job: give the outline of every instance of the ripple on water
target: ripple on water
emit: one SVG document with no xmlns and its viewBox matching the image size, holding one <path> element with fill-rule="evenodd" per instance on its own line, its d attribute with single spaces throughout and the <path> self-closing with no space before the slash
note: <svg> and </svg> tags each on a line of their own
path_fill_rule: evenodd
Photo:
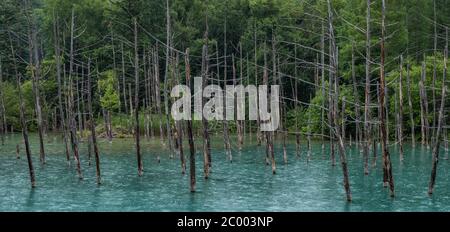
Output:
<svg viewBox="0 0 450 232">
<path fill-rule="evenodd" d="M 390 199 L 388 189 L 382 187 L 381 157 L 377 159 L 377 165 L 370 168 L 370 174 L 366 176 L 362 173 L 364 166 L 361 153 L 353 147 L 347 150 L 349 171 L 353 202 L 348 204 L 345 199 L 345 194 L 342 184 L 342 170 L 337 156 L 337 166 L 331 167 L 327 142 L 323 151 L 320 143 L 314 143 L 309 163 L 306 161 L 307 153 L 303 145 L 300 158 L 296 157 L 295 145 L 290 142 L 287 148 L 288 156 L 288 164 L 284 165 L 281 147 L 276 145 L 277 174 L 272 176 L 271 167 L 264 164 L 265 148 L 254 145 L 245 146 L 241 151 L 234 150 L 233 163 L 229 162 L 219 139 L 213 141 L 212 157 L 213 163 L 212 172 L 208 181 L 203 178 L 202 154 L 196 153 L 197 177 L 196 193 L 189 193 L 189 175 L 181 175 L 179 158 L 169 159 L 168 153 L 159 147 L 159 139 L 152 141 L 143 141 L 144 176 L 138 178 L 133 140 L 115 140 L 111 143 L 100 139 L 102 185 L 96 186 L 95 165 L 88 166 L 86 144 L 81 144 L 80 151 L 84 180 L 80 181 L 73 165 L 68 167 L 60 138 L 50 134 L 46 147 L 48 164 L 44 167 L 39 164 L 37 139 L 35 135 L 30 136 L 36 170 L 37 188 L 33 190 L 30 186 L 26 160 L 23 153 L 20 160 L 15 159 L 15 145 L 21 141 L 20 135 L 8 136 L 5 146 L 0 146 L 0 211 L 450 211 L 450 199 L 449 160 L 440 160 L 435 193 L 431 198 L 427 194 L 428 180 L 431 167 L 431 151 L 419 146 L 415 149 L 405 145 L 405 160 L 400 162 L 395 146 L 391 146 L 391 152 L 396 189 L 396 199 Z M 156 156 L 161 157 L 161 163 L 157 162 Z"/>
</svg>

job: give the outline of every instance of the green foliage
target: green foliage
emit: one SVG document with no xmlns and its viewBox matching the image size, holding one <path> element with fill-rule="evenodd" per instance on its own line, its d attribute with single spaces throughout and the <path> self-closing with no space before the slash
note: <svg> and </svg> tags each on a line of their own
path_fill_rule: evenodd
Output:
<svg viewBox="0 0 450 232">
<path fill-rule="evenodd" d="M 98 85 L 99 91 L 101 95 L 100 99 L 100 103 L 101 107 L 107 110 L 112 111 L 117 110 L 120 106 L 120 102 L 119 95 L 117 91 L 117 79 L 114 71 L 113 70 L 109 70 L 102 73 L 101 78 L 102 79 L 98 80 Z"/>
<path fill-rule="evenodd" d="M 18 70 L 22 75 L 23 91 L 26 107 L 26 116 L 34 126 L 33 114 L 34 106 L 28 62 L 28 23 L 26 13 L 33 13 L 38 29 L 38 43 L 42 50 L 40 90 L 44 117 L 50 115 L 58 105 L 54 42 L 54 37 L 58 38 L 62 50 L 63 98 L 67 95 L 69 61 L 71 18 L 73 9 L 75 26 L 74 53 L 75 68 L 73 74 L 75 78 L 80 77 L 79 65 L 83 65 L 85 70 L 88 58 L 92 61 L 91 73 L 100 73 L 93 76 L 93 113 L 98 116 L 101 108 L 117 113 L 125 111 L 124 97 L 128 100 L 128 84 L 133 83 L 134 66 L 133 17 L 138 19 L 138 52 L 140 59 L 139 73 L 142 81 L 150 72 L 148 59 L 143 64 L 142 56 L 158 44 L 160 63 L 160 89 L 164 88 L 164 62 L 165 50 L 160 41 L 164 42 L 166 38 L 166 1 L 135 0 L 31 0 L 33 12 L 27 12 L 24 1 L 2 0 L 0 4 L 0 55 L 2 59 L 5 87 L 7 122 L 18 129 L 18 102 L 13 59 L 17 60 Z M 219 57 L 228 57 L 227 77 L 232 78 L 231 56 L 249 58 L 249 66 L 244 68 L 244 76 L 248 68 L 248 84 L 261 83 L 265 52 L 268 60 L 268 68 L 272 68 L 272 42 L 274 42 L 281 64 L 280 71 L 302 80 L 298 84 L 298 100 L 305 103 L 295 108 L 294 102 L 287 102 L 286 127 L 290 130 L 295 130 L 297 124 L 302 132 L 320 133 L 322 129 L 322 104 L 327 107 L 327 99 L 322 99 L 321 91 L 306 82 L 314 83 L 315 71 L 310 62 L 318 62 L 322 31 L 327 35 L 327 1 L 269 0 L 169 0 L 173 47 L 180 51 L 190 48 L 191 58 L 191 76 L 199 76 L 204 33 L 208 21 L 208 31 L 210 62 L 210 72 L 214 79 L 217 73 L 222 79 L 225 75 L 224 60 L 220 61 L 218 74 L 215 66 L 216 45 Z M 398 55 L 403 54 L 410 64 L 413 110 L 407 106 L 406 70 L 404 74 L 404 115 L 405 127 L 410 123 L 408 119 L 409 111 L 413 111 L 417 126 L 420 121 L 418 83 L 423 55 L 426 54 L 427 72 L 426 86 L 431 86 L 434 59 L 433 44 L 434 24 L 433 0 L 399 0 L 387 2 L 387 39 L 386 44 L 387 56 L 386 69 L 389 97 L 389 118 L 394 119 L 395 96 L 398 91 Z M 362 103 L 364 99 L 366 29 L 366 0 L 332 0 L 334 31 L 339 52 L 340 95 L 339 106 L 344 95 L 347 101 L 345 114 L 349 121 L 347 129 L 354 130 L 355 107 L 353 103 L 357 100 Z M 379 72 L 381 1 L 371 1 L 371 21 L 372 85 L 379 77 Z M 436 89 L 440 89 L 442 72 L 442 51 L 445 44 L 445 26 L 450 24 L 450 8 L 445 0 L 436 0 L 436 7 L 438 42 Z M 285 96 L 293 96 L 293 81 L 286 76 L 281 76 L 281 85 Z M 180 56 L 180 82 L 184 82 L 184 57 Z M 354 68 L 356 83 L 353 83 L 351 66 L 352 50 L 355 58 Z M 9 35 L 16 51 L 15 58 L 11 55 Z M 213 122 L 211 130 L 220 131 L 220 122 Z M 329 40 L 325 37 L 325 53 L 328 53 Z M 54 24 L 59 25 L 59 34 L 54 35 Z M 121 67 L 122 45 L 125 67 Z M 230 131 L 236 131 L 235 123 L 230 123 Z M 243 47 L 244 54 L 239 54 L 239 44 Z M 330 58 L 325 54 L 325 69 Z M 426 91 L 431 103 L 431 88 Z M 142 95 L 145 91 L 143 85 L 138 87 Z M 324 80 L 328 80 L 328 70 L 325 70 Z M 371 101 L 376 103 L 376 97 L 373 93 Z M 357 84 L 357 91 L 353 92 L 353 84 Z M 298 60 L 294 63 L 295 50 Z M 155 113 L 154 103 L 150 108 Z M 269 80 L 274 74 L 269 72 Z M 168 83 L 176 83 L 172 78 Z M 438 99 L 441 91 L 436 91 Z M 392 129 L 394 120 L 390 120 Z M 372 93 L 376 91 L 372 86 Z"/>
</svg>

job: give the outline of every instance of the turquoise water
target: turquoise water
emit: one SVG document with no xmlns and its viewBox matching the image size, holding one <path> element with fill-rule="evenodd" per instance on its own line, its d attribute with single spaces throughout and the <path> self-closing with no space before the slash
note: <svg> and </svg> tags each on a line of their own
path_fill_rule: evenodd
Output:
<svg viewBox="0 0 450 232">
<path fill-rule="evenodd" d="M 103 185 L 97 187 L 94 165 L 88 166 L 86 144 L 82 144 L 81 157 L 84 180 L 80 181 L 74 168 L 66 164 L 61 140 L 56 135 L 49 135 L 46 141 L 47 165 L 43 166 L 39 163 L 37 137 L 32 135 L 31 142 L 36 173 L 37 188 L 31 190 L 26 158 L 22 147 L 20 160 L 15 159 L 15 146 L 22 140 L 19 134 L 7 137 L 5 146 L 0 146 L 0 211 L 450 211 L 450 186 L 449 163 L 443 150 L 439 164 L 435 192 L 431 198 L 426 194 L 431 166 L 431 151 L 419 146 L 413 150 L 410 145 L 405 145 L 405 160 L 400 163 L 395 145 L 391 146 L 396 192 L 396 198 L 391 200 L 387 189 L 382 187 L 382 172 L 379 158 L 376 167 L 371 167 L 369 176 L 364 176 L 362 154 L 353 146 L 347 150 L 353 203 L 347 203 L 342 185 L 342 172 L 340 166 L 332 167 L 328 155 L 328 145 L 323 152 L 320 142 L 314 144 L 310 162 L 306 161 L 306 151 L 303 151 L 300 159 L 295 158 L 295 144 L 288 145 L 288 154 L 289 164 L 283 165 L 281 146 L 276 144 L 277 174 L 272 176 L 271 168 L 264 163 L 265 149 L 254 145 L 246 145 L 241 151 L 233 150 L 233 163 L 228 162 L 224 152 L 222 141 L 219 137 L 214 141 L 212 155 L 213 165 L 210 179 L 203 178 L 201 153 L 197 154 L 197 192 L 190 193 L 188 175 L 181 175 L 179 159 L 170 159 L 168 153 L 159 145 L 159 138 L 152 141 L 143 141 L 144 176 L 138 178 L 136 159 L 133 140 L 117 139 L 110 143 L 100 139 L 101 164 Z M 156 159 L 160 155 L 160 164 Z"/>
</svg>

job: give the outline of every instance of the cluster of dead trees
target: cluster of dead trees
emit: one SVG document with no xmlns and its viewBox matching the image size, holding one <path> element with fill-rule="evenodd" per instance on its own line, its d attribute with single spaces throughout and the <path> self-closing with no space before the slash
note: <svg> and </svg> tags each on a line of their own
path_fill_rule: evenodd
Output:
<svg viewBox="0 0 450 232">
<path fill-rule="evenodd" d="M 295 111 L 302 105 L 319 108 L 321 113 L 321 132 L 319 136 L 324 141 L 328 138 L 331 163 L 336 166 L 336 151 L 342 169 L 343 183 L 347 201 L 352 200 L 347 160 L 347 144 L 352 145 L 352 133 L 346 132 L 346 124 L 355 123 L 354 141 L 363 153 L 365 175 L 369 174 L 370 151 L 373 151 L 373 163 L 376 164 L 378 142 L 381 146 L 384 187 L 389 187 L 391 197 L 395 196 L 394 180 L 389 145 L 389 121 L 386 75 L 386 10 L 385 0 L 382 0 L 379 47 L 380 51 L 379 74 L 375 85 L 372 76 L 374 62 L 371 53 L 373 45 L 371 33 L 371 0 L 367 0 L 365 62 L 364 106 L 357 97 L 353 103 L 340 94 L 341 74 L 339 63 L 339 51 L 334 26 L 335 14 L 331 1 L 327 0 L 327 17 L 321 20 L 320 50 L 292 41 L 295 51 L 293 75 L 284 73 L 280 45 L 273 35 L 271 41 L 264 41 L 261 48 L 257 43 L 256 24 L 254 36 L 254 60 L 252 64 L 248 53 L 244 53 L 240 43 L 236 53 L 228 51 L 225 45 L 220 57 L 218 43 L 212 44 L 208 38 L 208 20 L 206 16 L 201 58 L 200 73 L 204 87 L 210 84 L 224 85 L 229 84 L 237 85 L 249 83 L 250 67 L 254 69 L 254 83 L 284 85 L 283 79 L 289 79 L 292 89 L 292 97 L 282 90 L 280 94 L 282 123 L 278 130 L 273 132 L 261 132 L 259 116 L 256 125 L 242 120 L 235 120 L 238 150 L 242 148 L 247 137 L 251 138 L 255 131 L 258 145 L 265 144 L 265 163 L 272 166 L 272 174 L 276 173 L 276 153 L 274 148 L 277 137 L 281 137 L 284 163 L 288 164 L 287 141 L 290 134 L 295 136 L 296 157 L 301 155 L 301 139 L 304 134 L 307 141 L 307 161 L 311 156 L 311 140 L 314 135 L 309 126 L 306 134 L 300 132 L 299 115 L 295 120 L 295 131 L 289 131 L 286 124 L 288 101 L 292 101 Z M 168 95 L 169 89 L 176 84 L 185 83 L 190 88 L 192 79 L 189 47 L 184 51 L 177 50 L 173 43 L 169 1 L 166 0 L 166 42 L 158 41 L 150 47 L 139 43 L 140 34 L 151 36 L 139 23 L 136 17 L 132 19 L 133 25 L 128 25 L 133 33 L 133 41 L 115 40 L 114 33 L 110 36 L 113 47 L 112 53 L 117 81 L 117 90 L 120 94 L 120 103 L 133 124 L 132 131 L 134 135 L 138 173 L 141 177 L 144 172 L 141 143 L 142 130 L 146 138 L 154 137 L 158 133 L 162 144 L 166 145 L 172 159 L 177 154 L 181 164 L 181 171 L 184 175 L 189 161 L 190 191 L 195 192 L 196 176 L 196 155 L 193 124 L 192 120 L 171 122 L 169 113 L 170 99 Z M 68 45 L 62 44 L 58 16 L 54 15 L 53 27 L 56 77 L 58 89 L 57 98 L 58 103 L 52 116 L 59 119 L 59 125 L 52 126 L 62 133 L 67 162 L 75 161 L 75 168 L 80 179 L 84 179 L 80 159 L 80 147 L 87 137 L 89 162 L 93 152 L 96 167 L 97 183 L 101 183 L 100 161 L 93 104 L 95 84 L 100 74 L 95 59 L 77 55 L 76 40 L 81 32 L 77 27 L 76 16 L 72 9 L 70 25 L 70 40 Z M 441 141 L 447 145 L 447 131 L 444 124 L 448 46 L 447 42 L 444 53 L 444 65 L 440 105 L 437 104 L 435 82 L 437 78 L 436 60 L 434 64 L 432 94 L 432 126 L 429 121 L 429 109 L 427 91 L 424 83 L 426 73 L 424 60 L 420 84 L 421 136 L 423 145 L 433 145 L 432 171 L 429 186 L 429 194 L 433 194 Z M 30 73 L 33 86 L 34 106 L 39 138 L 40 158 L 42 165 L 46 163 L 44 139 L 45 132 L 41 98 L 39 89 L 42 72 L 36 20 L 31 12 L 31 5 L 26 0 L 28 31 L 27 35 Z M 398 90 L 395 94 L 396 106 L 395 118 L 396 124 L 395 139 L 399 146 L 400 160 L 403 160 L 404 128 L 403 122 L 404 100 L 403 86 L 405 69 L 408 107 L 412 109 L 409 64 L 404 64 L 403 55 L 399 55 L 399 65 Z M 30 147 L 21 85 L 23 77 L 16 62 L 19 58 L 16 50 L 13 33 L 9 33 L 10 52 L 13 59 L 14 75 L 16 79 L 20 104 L 20 119 L 32 186 L 35 187 L 35 177 Z M 314 83 L 298 78 L 297 47 L 316 51 Z M 206 180 L 212 174 L 211 124 L 202 115 L 201 132 L 202 140 L 203 175 Z M 319 106 L 299 101 L 299 81 L 313 86 L 324 100 Z M 233 161 L 229 122 L 224 118 L 222 123 L 225 153 L 229 161 Z M 105 135 L 110 141 L 114 137 L 111 119 L 112 111 L 101 109 L 105 123 Z M 132 45 L 133 54 L 128 57 L 134 72 L 134 81 L 130 83 L 126 81 L 127 72 L 126 53 L 123 48 L 127 45 Z M 0 90 L 0 130 L 2 144 L 6 129 L 5 106 Z M 357 93 L 354 52 L 352 52 L 351 71 L 354 92 Z M 165 50 L 164 78 L 160 79 L 160 47 Z M 354 106 L 355 121 L 349 121 L 345 112 L 346 104 Z M 412 143 L 415 147 L 415 119 L 410 109 Z M 189 143 L 189 159 L 184 158 L 184 139 Z M 256 52 L 259 48 L 263 53 L 263 62 L 259 61 Z M 376 86 L 377 102 L 372 104 L 374 86 Z M 225 19 L 224 44 L 227 44 L 227 24 Z M 114 50 L 114 44 L 120 41 L 120 52 Z M 158 114 L 159 122 L 153 122 L 152 114 Z M 435 33 L 434 52 L 437 51 L 437 33 Z M 153 124 L 159 124 L 159 132 L 153 131 Z M 0 85 L 2 82 L 2 68 L 0 59 Z M 116 56 L 120 53 L 120 64 L 116 64 Z M 144 128 L 139 124 L 143 113 Z M 202 105 L 207 100 L 202 96 Z M 310 113 L 307 124 L 311 123 Z M 226 111 L 224 98 L 224 116 Z"/>
</svg>

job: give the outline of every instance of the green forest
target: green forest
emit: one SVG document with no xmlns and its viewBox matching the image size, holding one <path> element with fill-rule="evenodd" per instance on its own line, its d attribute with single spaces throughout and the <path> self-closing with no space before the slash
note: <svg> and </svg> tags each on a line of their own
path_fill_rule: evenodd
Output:
<svg viewBox="0 0 450 232">
<path fill-rule="evenodd" d="M 226 151 L 231 149 L 230 139 L 236 134 L 239 148 L 244 142 L 243 137 L 255 134 L 259 144 L 266 144 L 267 161 L 275 175 L 274 142 L 284 147 L 284 159 L 286 163 L 286 140 L 295 139 L 297 153 L 302 142 L 320 141 L 331 146 L 331 159 L 342 166 L 347 200 L 352 201 L 346 170 L 346 145 L 355 142 L 364 154 L 365 174 L 369 172 L 369 153 L 380 142 L 383 156 L 383 183 L 394 193 L 388 144 L 399 144 L 400 155 L 403 160 L 403 143 L 421 144 L 434 152 L 433 171 L 429 190 L 432 194 L 440 146 L 448 148 L 449 103 L 446 93 L 449 83 L 446 78 L 448 64 L 448 28 L 450 24 L 450 1 L 444 0 L 157 0 L 1 0 L 0 5 L 0 125 L 2 139 L 9 133 L 22 132 L 25 141 L 28 132 L 37 133 L 40 139 L 40 162 L 45 163 L 45 137 L 51 133 L 60 133 L 64 138 L 67 161 L 72 152 L 78 165 L 78 174 L 82 177 L 78 156 L 78 143 L 87 140 L 95 146 L 97 137 L 111 141 L 122 138 L 135 138 L 139 175 L 142 175 L 139 144 L 141 136 L 159 138 L 171 150 L 182 149 L 184 135 L 193 147 L 193 137 L 200 136 L 204 141 L 204 176 L 208 177 L 211 160 L 209 134 L 223 134 Z M 170 107 L 174 100 L 170 95 L 171 88 L 178 84 L 189 84 L 195 76 L 201 76 L 204 83 L 220 85 L 277 84 L 281 86 L 281 127 L 274 133 L 259 132 L 259 122 L 241 120 L 218 122 L 195 121 L 185 122 L 174 121 L 170 116 Z M 186 161 L 182 158 L 183 174 L 186 168 Z"/>
</svg>

